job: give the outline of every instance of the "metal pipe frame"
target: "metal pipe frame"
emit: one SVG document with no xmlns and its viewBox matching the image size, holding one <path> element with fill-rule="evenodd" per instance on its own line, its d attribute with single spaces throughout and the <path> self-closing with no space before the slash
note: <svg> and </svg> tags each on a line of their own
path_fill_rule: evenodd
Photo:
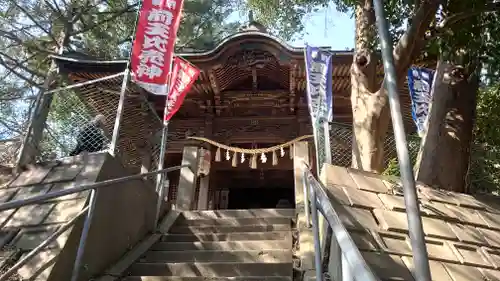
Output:
<svg viewBox="0 0 500 281">
<path fill-rule="evenodd" d="M 75 84 L 74 84 L 56 89 L 44 92 L 43 94 L 45 95 L 49 94 L 56 93 L 63 91 L 77 88 L 103 81 L 104 81 L 121 76 L 125 74 L 125 72 L 122 72 L 115 74 L 95 79 Z"/>
<path fill-rule="evenodd" d="M 393 50 L 392 41 L 389 32 L 389 27 L 386 19 L 382 0 L 374 0 L 374 6 L 376 19 L 376 23 L 380 40 L 385 75 L 384 84 L 386 88 L 389 99 L 390 110 L 393 127 L 400 170 L 404 193 L 404 199 L 407 212 L 409 235 L 413 254 L 414 272 L 416 281 L 430 281 L 431 277 L 428 259 L 428 253 L 426 247 L 415 182 L 413 171 L 409 155 L 405 131 L 404 128 L 398 91 L 396 71 L 394 65 Z"/>
<path fill-rule="evenodd" d="M 118 144 L 119 132 L 123 115 L 123 111 L 125 106 L 126 92 L 128 84 L 130 77 L 130 71 L 129 67 L 130 65 L 130 61 L 126 64 L 126 68 L 123 74 L 123 78 L 120 93 L 119 104 L 118 102 L 117 112 L 114 125 L 111 143 L 109 148 L 109 152 L 112 156 L 116 155 Z"/>
<path fill-rule="evenodd" d="M 155 219 L 155 228 L 159 222 L 160 213 L 165 191 L 164 185 L 166 174 L 162 173 L 157 175 L 156 190 L 158 195 L 156 208 Z M 164 162 L 165 162 L 167 142 L 168 138 L 168 121 L 166 122 L 162 122 L 163 125 L 162 130 L 162 135 L 160 147 L 160 153 L 158 163 L 158 170 L 163 169 Z M 167 113 L 167 106 L 165 106 L 165 112 L 164 117 Z M 168 196 L 168 190 L 167 193 Z"/>
<path fill-rule="evenodd" d="M 185 167 L 191 167 L 188 165 L 181 165 L 168 168 L 147 173 L 118 178 L 90 184 L 78 186 L 78 187 L 52 192 L 42 195 L 20 200 L 17 200 L 1 204 L 0 205 L 0 212 L 6 210 L 19 208 L 23 206 L 40 203 L 51 199 L 71 194 L 77 193 L 88 190 L 95 189 L 108 186 L 113 184 L 125 182 L 131 180 L 141 179 L 147 176 L 178 170 Z"/>
<path fill-rule="evenodd" d="M 315 265 L 316 281 L 323 281 L 323 275 L 322 268 L 323 270 L 321 259 L 321 245 L 319 225 L 318 210 L 316 202 L 316 197 L 315 190 L 311 188 L 309 182 L 307 185 L 311 195 L 311 207 L 312 227 L 314 247 L 314 259 Z M 304 177 L 308 176 L 304 173 Z"/>
<path fill-rule="evenodd" d="M 319 237 L 319 226 L 317 210 L 324 216 L 332 230 L 333 236 L 337 245 L 339 245 L 341 252 L 341 259 L 335 262 L 341 263 L 342 269 L 340 279 L 346 281 L 358 280 L 369 281 L 381 281 L 371 270 L 365 261 L 334 208 L 322 184 L 316 180 L 312 172 L 307 169 L 307 165 L 303 166 L 304 177 L 307 181 L 308 191 L 311 192 L 311 201 L 312 223 L 315 248 L 315 263 L 317 263 L 319 254 L 319 266 L 316 264 L 316 278 L 321 280 L 322 276 L 321 259 L 321 253 Z M 332 243 L 333 241 L 326 241 Z"/>
<path fill-rule="evenodd" d="M 310 213 L 310 207 L 308 185 L 308 184 L 305 172 L 304 174 L 303 172 L 302 182 L 303 186 L 303 192 L 304 208 L 306 221 L 306 225 L 309 229 L 312 225 L 311 226 Z"/>
<path fill-rule="evenodd" d="M 94 214 L 96 202 L 96 195 L 97 191 L 96 189 L 92 189 L 90 197 L 90 201 L 88 207 L 87 215 L 85 219 L 83 228 L 81 234 L 78 248 L 77 252 L 73 266 L 72 276 L 71 277 L 71 281 L 77 281 L 79 276 L 82 261 L 85 250 L 85 246 L 87 238 L 91 225 L 92 219 Z"/>
<path fill-rule="evenodd" d="M 77 220 L 79 218 L 87 212 L 88 206 L 82 210 L 73 218 L 69 221 L 65 223 L 52 234 L 45 240 L 32 250 L 25 256 L 22 258 L 15 264 L 7 270 L 4 274 L 0 276 L 0 281 L 8 281 L 11 276 L 19 269 L 29 262 L 31 258 L 32 258 L 57 239 L 61 235 L 65 232 L 71 227 L 72 227 Z"/>
<path fill-rule="evenodd" d="M 1 211 L 17 208 L 28 205 L 43 202 L 50 199 L 84 191 L 91 189 L 92 191 L 90 197 L 89 204 L 72 219 L 64 224 L 55 232 L 10 268 L 0 277 L 0 281 L 7 281 L 13 274 L 47 246 L 54 241 L 63 233 L 73 226 L 77 219 L 86 213 L 87 215 L 85 219 L 79 243 L 71 277 L 71 281 L 77 281 L 79 276 L 81 265 L 83 258 L 87 237 L 90 229 L 92 220 L 94 213 L 96 201 L 97 188 L 108 186 L 112 184 L 124 182 L 130 180 L 141 179 L 145 176 L 169 172 L 189 166 L 190 165 L 184 165 L 169 168 L 148 173 L 113 179 L 93 184 L 83 185 L 78 187 L 51 193 L 26 199 L 0 204 Z"/>
</svg>

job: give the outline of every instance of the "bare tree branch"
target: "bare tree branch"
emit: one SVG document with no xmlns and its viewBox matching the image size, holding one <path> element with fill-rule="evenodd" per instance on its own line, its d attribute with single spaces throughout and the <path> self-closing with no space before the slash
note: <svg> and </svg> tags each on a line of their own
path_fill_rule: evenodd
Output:
<svg viewBox="0 0 500 281">
<path fill-rule="evenodd" d="M 19 62 L 14 58 L 13 58 L 7 54 L 1 51 L 0 52 L 0 56 L 3 56 L 13 63 L 13 67 L 17 67 L 35 76 L 44 77 L 45 75 L 35 70 L 30 69 L 23 65 L 23 62 Z M 5 62 L 5 60 L 1 60 L 4 62 Z M 11 64 L 10 66 L 12 66 Z"/>
<path fill-rule="evenodd" d="M 16 0 L 10 0 L 10 2 L 14 4 L 18 9 L 22 11 L 25 15 L 30 20 L 39 28 L 45 33 L 49 36 L 55 41 L 57 41 L 56 40 L 52 33 L 41 25 L 30 13 L 30 12 L 25 9 L 25 8 L 18 4 Z"/>
<path fill-rule="evenodd" d="M 431 29 L 429 34 L 426 34 L 426 40 L 430 40 L 439 36 L 445 33 L 456 24 L 460 22 L 469 18 L 475 17 L 484 13 L 500 11 L 500 1 L 495 3 L 491 3 L 486 5 L 482 8 L 478 10 L 461 13 L 454 14 L 447 17 L 437 26 Z"/>
<path fill-rule="evenodd" d="M 0 64 L 2 64 L 6 69 L 10 71 L 19 78 L 27 83 L 32 86 L 37 88 L 42 89 L 41 85 L 38 84 L 31 79 L 22 74 L 18 72 L 13 68 L 8 65 L 2 58 L 0 55 Z"/>
<path fill-rule="evenodd" d="M 33 51 L 37 51 L 48 55 L 58 55 L 55 53 L 47 49 L 43 49 L 37 46 L 36 47 L 31 45 L 27 47 L 25 40 L 20 39 L 18 36 L 11 32 L 6 31 L 4 30 L 0 30 L 0 37 L 4 37 L 10 40 L 21 45 L 26 48 Z"/>
<path fill-rule="evenodd" d="M 116 11 L 116 13 L 112 16 L 104 20 L 97 22 L 96 22 L 81 29 L 76 31 L 73 31 L 70 35 L 72 36 L 87 32 L 95 28 L 100 25 L 113 20 L 117 18 L 126 13 L 133 11 L 133 9 L 139 4 L 132 4 L 134 5 L 130 5 L 125 8 L 121 10 Z"/>
<path fill-rule="evenodd" d="M 454 14 L 446 18 L 441 22 L 437 28 L 445 28 L 451 25 L 458 23 L 458 22 L 468 18 L 474 17 L 483 13 L 498 11 L 500 11 L 500 2 L 493 2 L 495 3 L 490 3 L 485 5 L 485 6 L 478 10 L 460 13 Z"/>
<path fill-rule="evenodd" d="M 425 33 L 428 29 L 431 22 L 435 15 L 439 5 L 439 1 L 433 0 L 424 0 L 420 5 L 412 18 L 410 27 L 406 31 L 395 46 L 394 51 L 395 66 L 398 76 L 398 80 L 402 79 L 403 75 L 415 57 L 415 55 L 420 51 L 416 49 L 424 46 L 419 42 L 424 40 Z"/>
<path fill-rule="evenodd" d="M 6 128 L 11 131 L 19 134 L 23 134 L 24 133 L 20 130 L 15 128 L 9 124 L 4 120 L 1 120 L 4 118 L 0 119 L 0 125 L 4 126 Z"/>
</svg>

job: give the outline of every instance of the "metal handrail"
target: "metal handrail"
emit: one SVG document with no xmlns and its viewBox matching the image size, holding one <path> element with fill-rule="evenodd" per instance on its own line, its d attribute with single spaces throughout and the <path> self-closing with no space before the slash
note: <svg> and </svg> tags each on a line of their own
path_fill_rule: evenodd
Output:
<svg viewBox="0 0 500 281">
<path fill-rule="evenodd" d="M 303 179 L 305 195 L 306 219 L 309 227 L 312 227 L 314 243 L 316 281 L 323 281 L 323 263 L 321 253 L 321 244 L 319 230 L 319 224 L 318 211 L 323 215 L 332 231 L 332 235 L 337 241 L 340 247 L 341 253 L 341 260 L 334 262 L 342 264 L 342 269 L 340 275 L 341 280 L 346 281 L 362 280 L 365 281 L 381 281 L 371 270 L 365 261 L 356 245 L 341 220 L 338 214 L 335 210 L 326 192 L 326 189 L 323 184 L 317 181 L 307 165 L 303 165 Z M 311 222 L 309 219 L 309 206 L 311 211 Z M 325 243 L 332 243 L 332 241 L 325 241 Z"/>
<path fill-rule="evenodd" d="M 9 279 L 15 272 L 26 264 L 35 256 L 47 246 L 49 245 L 76 223 L 77 219 L 83 215 L 88 212 L 88 207 L 86 207 L 82 210 L 74 217 L 69 221 L 65 223 L 46 239 L 17 262 L 5 272 L 0 276 L 0 281 L 8 281 Z"/>
<path fill-rule="evenodd" d="M 398 88 L 398 79 L 395 67 L 394 61 L 392 40 L 389 31 L 389 25 L 385 13 L 383 0 L 373 0 L 377 29 L 380 43 L 385 76 L 384 82 L 384 86 L 387 91 L 391 118 L 396 145 L 397 157 L 399 164 L 403 189 L 406 211 L 409 235 L 413 258 L 414 272 L 416 281 L 432 281 L 431 275 L 422 221 L 420 213 L 417 193 L 413 170 L 409 155 L 400 102 Z"/>
<path fill-rule="evenodd" d="M 71 194 L 77 193 L 88 190 L 93 189 L 104 187 L 113 184 L 125 182 L 130 180 L 139 179 L 147 176 L 152 175 L 174 171 L 185 167 L 189 168 L 189 165 L 181 165 L 146 173 L 123 177 L 90 184 L 86 184 L 76 187 L 49 193 L 43 195 L 31 197 L 26 199 L 22 199 L 0 204 L 0 212 L 5 210 L 14 209 L 28 205 L 40 203 L 51 199 L 60 197 Z"/>
<path fill-rule="evenodd" d="M 56 239 L 76 222 L 78 218 L 85 214 L 86 216 L 81 234 L 71 277 L 71 281 L 77 281 L 81 266 L 86 242 L 95 208 L 96 200 L 96 192 L 98 188 L 105 187 L 113 184 L 125 182 L 130 180 L 141 179 L 150 175 L 160 174 L 184 168 L 190 168 L 190 165 L 181 165 L 146 173 L 112 179 L 96 183 L 88 184 L 55 192 L 51 192 L 43 195 L 33 197 L 0 204 L 0 212 L 11 209 L 16 209 L 28 205 L 40 203 L 55 198 L 88 190 L 92 190 L 90 196 L 89 204 L 72 219 L 64 224 L 55 232 L 30 252 L 2 275 L 0 277 L 0 281 L 7 281 L 15 272 Z"/>
</svg>

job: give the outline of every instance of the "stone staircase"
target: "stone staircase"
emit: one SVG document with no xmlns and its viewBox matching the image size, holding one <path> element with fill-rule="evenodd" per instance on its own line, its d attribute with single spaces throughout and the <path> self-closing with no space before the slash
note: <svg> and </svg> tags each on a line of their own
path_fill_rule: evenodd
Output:
<svg viewBox="0 0 500 281">
<path fill-rule="evenodd" d="M 170 229 L 169 233 L 165 235 L 128 269 L 121 281 L 172 281 L 233 280 L 244 281 L 248 280 L 263 281 L 291 281 L 293 269 L 292 256 L 292 235 L 291 231 L 292 221 L 295 215 L 295 209 L 253 209 L 247 210 L 190 211 L 182 213 Z"/>
</svg>

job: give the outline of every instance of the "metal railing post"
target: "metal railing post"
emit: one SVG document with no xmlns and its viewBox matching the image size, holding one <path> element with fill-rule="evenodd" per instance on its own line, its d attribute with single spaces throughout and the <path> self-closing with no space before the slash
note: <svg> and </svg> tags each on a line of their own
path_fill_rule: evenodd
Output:
<svg viewBox="0 0 500 281">
<path fill-rule="evenodd" d="M 166 176 L 164 172 L 157 175 L 156 190 L 158 196 L 157 200 L 156 211 L 154 220 L 154 224 L 155 228 L 157 227 L 160 219 L 160 215 L 162 204 L 163 206 L 165 189 L 164 184 Z M 168 121 L 163 123 L 159 157 L 158 164 L 158 170 L 164 169 L 163 168 L 165 160 L 168 136 Z M 167 116 L 167 107 L 165 107 L 165 112 L 164 116 Z M 167 194 L 168 197 L 168 191 Z"/>
<path fill-rule="evenodd" d="M 109 152 L 112 156 L 116 156 L 117 151 L 119 136 L 120 128 L 122 120 L 124 110 L 125 106 L 126 95 L 128 84 L 130 77 L 130 61 L 126 64 L 126 68 L 123 74 L 123 78 L 121 87 L 120 94 L 115 121 L 112 135 L 112 139 L 109 148 Z"/>
<path fill-rule="evenodd" d="M 11 276 L 26 264 L 46 247 L 55 241 L 61 235 L 73 226 L 77 219 L 87 212 L 88 207 L 86 207 L 81 211 L 73 218 L 69 221 L 65 223 L 53 233 L 45 240 L 23 257 L 15 264 L 0 276 L 0 281 L 8 281 Z"/>
<path fill-rule="evenodd" d="M 72 272 L 71 281 L 77 281 L 79 276 L 81 267 L 81 263 L 83 259 L 83 254 L 84 256 L 86 242 L 91 225 L 96 203 L 96 196 L 97 190 L 93 188 L 90 195 L 90 199 L 87 213 L 82 231 L 76 256 Z"/>
<path fill-rule="evenodd" d="M 306 222 L 306 226 L 309 228 L 311 227 L 310 212 L 310 203 L 311 205 L 309 198 L 310 198 L 309 193 L 310 188 L 307 180 L 307 172 L 305 172 L 302 174 L 303 176 L 302 180 L 303 184 L 303 190 L 304 196 L 303 194 L 304 205 L 304 209 Z"/>
<path fill-rule="evenodd" d="M 312 227 L 314 243 L 314 257 L 315 265 L 316 281 L 322 281 L 323 276 L 322 271 L 321 252 L 321 243 L 320 236 L 318 212 L 316 200 L 316 194 L 314 189 L 310 187 L 311 201 L 311 205 Z"/>
<path fill-rule="evenodd" d="M 392 121 L 401 176 L 404 192 L 404 198 L 407 214 L 409 233 L 413 255 L 414 268 L 416 281 L 430 281 L 431 277 L 428 260 L 428 254 L 425 242 L 416 189 L 415 181 L 412 166 L 409 155 L 407 143 L 402 116 L 397 84 L 397 76 L 394 64 L 392 41 L 390 37 L 388 24 L 385 15 L 382 0 L 374 0 L 374 6 L 376 19 L 376 23 L 380 40 L 385 75 L 384 84 L 386 88 L 389 99 L 390 110 Z"/>
<path fill-rule="evenodd" d="M 316 180 L 313 174 L 305 168 L 303 172 L 307 173 L 307 179 L 310 190 L 311 202 L 313 202 L 311 206 L 311 210 L 313 229 L 313 236 L 315 244 L 315 262 L 320 262 L 319 267 L 321 267 L 321 251 L 319 237 L 318 214 L 317 210 L 320 210 L 331 228 L 333 236 L 337 245 L 339 245 L 341 253 L 339 254 L 340 258 L 336 261 L 341 268 L 337 277 L 330 275 L 332 281 L 351 280 L 376 281 L 381 281 L 370 269 L 343 223 L 339 215 L 334 208 L 323 184 Z M 316 273 L 318 280 L 322 278 L 321 268 Z M 346 268 L 343 271 L 342 267 Z"/>
<path fill-rule="evenodd" d="M 46 239 L 39 244 L 39 245 L 18 261 L 10 268 L 0 276 L 0 281 L 6 281 L 18 270 L 22 267 L 47 246 L 56 240 L 59 236 L 70 228 L 82 215 L 86 213 L 86 217 L 84 223 L 75 260 L 71 277 L 71 281 L 77 281 L 80 273 L 82 260 L 84 255 L 85 247 L 90 229 L 96 205 L 96 201 L 97 189 L 103 187 L 118 183 L 125 182 L 131 180 L 141 179 L 146 176 L 177 170 L 186 167 L 191 167 L 188 165 L 181 165 L 147 173 L 128 176 L 80 186 L 46 194 L 0 204 L 0 212 L 11 209 L 16 209 L 25 206 L 44 202 L 51 199 L 85 191 L 91 190 L 89 204 L 85 207 L 74 217 L 69 221 L 65 223 Z"/>
<path fill-rule="evenodd" d="M 341 281 L 354 281 L 354 277 L 353 276 L 352 271 L 347 260 L 343 254 L 341 254 L 341 259 L 342 277 Z"/>
</svg>

